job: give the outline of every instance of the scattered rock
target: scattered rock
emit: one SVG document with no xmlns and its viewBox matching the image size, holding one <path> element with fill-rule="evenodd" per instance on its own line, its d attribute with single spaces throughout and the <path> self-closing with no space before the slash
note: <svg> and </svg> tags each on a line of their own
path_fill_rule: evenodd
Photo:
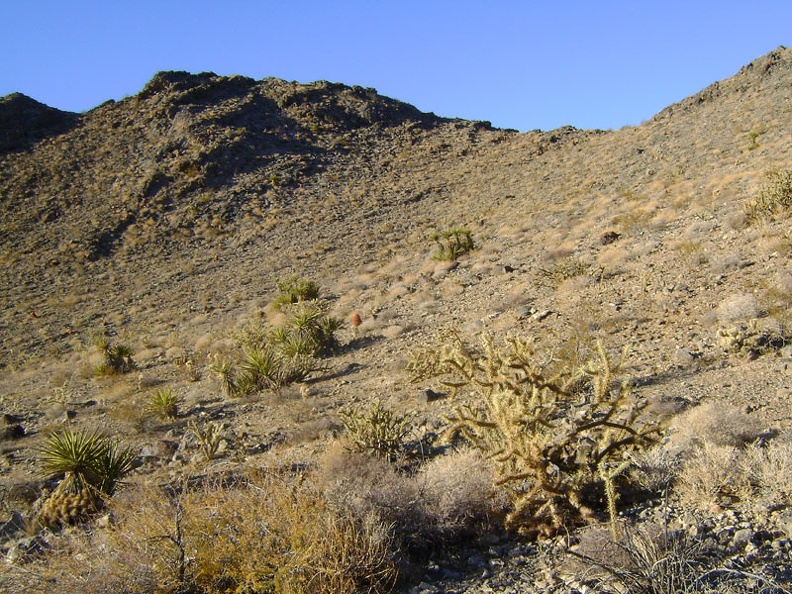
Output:
<svg viewBox="0 0 792 594">
<path fill-rule="evenodd" d="M 15 541 L 8 550 L 6 554 L 6 559 L 9 564 L 23 564 L 29 562 L 46 551 L 50 546 L 48 542 L 43 534 L 26 537 Z"/>
<path fill-rule="evenodd" d="M 420 394 L 419 398 L 419 402 L 423 404 L 434 402 L 443 398 L 446 396 L 444 393 L 437 392 L 429 388 L 425 388 Z"/>
<path fill-rule="evenodd" d="M 542 310 L 544 311 L 539 311 L 531 315 L 531 319 L 534 321 L 542 321 L 549 317 L 554 312 L 550 310 Z"/>
</svg>

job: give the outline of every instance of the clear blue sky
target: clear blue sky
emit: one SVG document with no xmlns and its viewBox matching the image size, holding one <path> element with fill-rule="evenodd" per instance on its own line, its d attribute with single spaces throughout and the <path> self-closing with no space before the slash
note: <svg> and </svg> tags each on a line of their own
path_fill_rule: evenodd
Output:
<svg viewBox="0 0 792 594">
<path fill-rule="evenodd" d="M 499 127 L 546 130 L 569 124 L 581 128 L 614 128 L 642 123 L 664 107 L 738 71 L 742 65 L 781 45 L 792 45 L 792 0 L 633 0 L 476 0 L 335 0 L 153 0 L 0 0 L 0 96 L 19 91 L 56 108 L 79 112 L 138 92 L 158 70 L 212 71 L 224 75 L 241 74 L 258 79 L 270 76 L 305 82 L 321 79 L 376 88 L 380 93 L 447 117 L 487 120 Z"/>
</svg>

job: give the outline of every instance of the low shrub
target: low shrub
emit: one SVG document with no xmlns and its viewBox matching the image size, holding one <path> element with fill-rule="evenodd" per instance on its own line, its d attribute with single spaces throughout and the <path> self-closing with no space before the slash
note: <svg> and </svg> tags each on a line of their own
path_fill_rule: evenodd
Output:
<svg viewBox="0 0 792 594">
<path fill-rule="evenodd" d="M 435 457 L 414 471 L 399 469 L 385 458 L 348 450 L 340 442 L 327 449 L 321 461 L 317 474 L 317 481 L 328 500 L 344 515 L 366 517 L 374 514 L 384 523 L 392 527 L 391 532 L 399 547 L 407 553 L 425 553 L 428 548 L 444 549 L 447 553 L 462 536 L 474 537 L 486 534 L 500 524 L 506 502 L 494 483 L 493 467 L 480 453 L 468 448 Z"/>
<path fill-rule="evenodd" d="M 101 353 L 103 361 L 95 367 L 94 374 L 100 376 L 127 373 L 135 369 L 136 365 L 133 359 L 134 351 L 127 345 L 122 343 L 114 344 L 104 337 L 100 337 L 94 342 L 96 349 Z"/>
<path fill-rule="evenodd" d="M 400 414 L 384 406 L 381 401 L 377 400 L 364 413 L 352 408 L 339 412 L 345 429 L 345 436 L 350 448 L 359 452 L 368 452 L 382 457 L 392 458 L 404 450 L 405 440 L 411 429 L 410 416 Z"/>
<path fill-rule="evenodd" d="M 744 207 L 749 220 L 768 219 L 787 212 L 792 206 L 792 169 L 779 169 L 767 172 L 765 182 L 761 185 L 758 196 Z"/>
<path fill-rule="evenodd" d="M 237 397 L 277 388 L 305 380 L 312 373 L 321 367 L 316 359 L 329 355 L 337 345 L 335 333 L 341 326 L 341 321 L 325 313 L 318 305 L 310 303 L 299 303 L 290 307 L 291 311 L 283 324 L 273 327 L 260 320 L 246 324 L 235 333 L 235 341 L 244 354 L 238 364 L 228 359 L 216 358 L 209 367 L 218 378 L 227 396 Z"/>
<path fill-rule="evenodd" d="M 215 480 L 207 479 L 191 487 L 185 484 L 165 489 L 147 484 L 126 491 L 112 506 L 114 523 L 90 535 L 75 532 L 71 539 L 45 557 L 45 573 L 57 581 L 59 591 L 92 594 L 168 592 L 190 592 L 212 594 L 233 592 L 285 594 L 328 592 L 343 594 L 366 592 L 373 594 L 391 592 L 397 576 L 396 552 L 387 527 L 373 515 L 361 518 L 339 515 L 320 492 L 301 479 L 275 473 L 254 473 Z"/>
<path fill-rule="evenodd" d="M 279 308 L 286 305 L 307 301 L 312 301 L 318 299 L 320 292 L 320 288 L 314 281 L 301 278 L 295 275 L 286 279 L 277 281 L 278 294 L 274 299 L 272 303 L 274 307 Z"/>
<path fill-rule="evenodd" d="M 446 231 L 433 234 L 431 238 L 438 246 L 437 252 L 435 254 L 435 259 L 446 261 L 453 261 L 475 249 L 475 244 L 472 236 L 472 232 L 465 229 L 456 228 Z"/>
</svg>

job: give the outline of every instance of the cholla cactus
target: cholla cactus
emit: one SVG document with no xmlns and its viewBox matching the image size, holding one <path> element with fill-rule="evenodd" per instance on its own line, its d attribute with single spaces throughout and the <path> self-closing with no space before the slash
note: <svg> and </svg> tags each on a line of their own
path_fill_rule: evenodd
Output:
<svg viewBox="0 0 792 594">
<path fill-rule="evenodd" d="M 754 359 L 769 350 L 782 348 L 786 343 L 786 339 L 781 335 L 768 329 L 760 330 L 754 320 L 746 324 L 738 324 L 717 329 L 717 339 L 718 345 L 727 351 L 749 359 Z"/>
<path fill-rule="evenodd" d="M 552 359 L 540 362 L 532 341 L 510 338 L 507 348 L 499 348 L 486 337 L 480 351 L 472 349 L 456 336 L 450 341 L 437 348 L 423 350 L 409 365 L 415 379 L 437 378 L 460 399 L 463 391 L 473 391 L 473 401 L 459 405 L 451 418 L 447 438 L 462 436 L 495 461 L 500 484 L 508 490 L 513 507 L 506 519 L 507 525 L 530 537 L 549 536 L 563 529 L 586 523 L 594 518 L 598 502 L 589 494 L 598 492 L 608 499 L 607 512 L 614 513 L 618 491 L 613 480 L 625 470 L 631 455 L 653 443 L 660 432 L 659 425 L 641 415 L 645 404 L 634 399 L 629 383 L 616 381 L 626 354 L 614 363 L 599 343 L 596 358 L 578 370 Z"/>
<path fill-rule="evenodd" d="M 378 399 L 365 413 L 354 409 L 342 410 L 340 414 L 351 449 L 361 452 L 367 452 L 384 457 L 391 458 L 404 448 L 404 441 L 412 429 L 411 418 L 407 415 L 400 414 L 384 406 Z"/>
</svg>

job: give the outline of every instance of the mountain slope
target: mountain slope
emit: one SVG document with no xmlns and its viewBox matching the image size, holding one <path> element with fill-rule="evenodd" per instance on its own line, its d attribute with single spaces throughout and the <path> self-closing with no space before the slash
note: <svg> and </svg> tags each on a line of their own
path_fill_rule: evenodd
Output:
<svg viewBox="0 0 792 594">
<path fill-rule="evenodd" d="M 138 95 L 81 114 L 59 114 L 14 95 L 0 102 L 0 131 L 18 140 L 0 142 L 0 336 L 0 391 L 10 411 L 25 418 L 35 439 L 66 410 L 79 410 L 76 423 L 98 423 L 142 445 L 162 438 L 159 431 L 139 432 L 128 411 L 144 397 L 144 386 L 173 385 L 184 394 L 187 409 L 229 420 L 229 451 L 239 457 L 269 453 L 299 464 L 326 448 L 326 432 L 338 429 L 338 408 L 377 399 L 414 412 L 424 432 L 439 431 L 454 403 L 421 401 L 424 386 L 408 385 L 403 367 L 411 352 L 450 327 L 467 336 L 512 333 L 535 337 L 546 352 L 584 359 L 599 338 L 614 353 L 629 344 L 635 387 L 658 411 L 683 409 L 706 401 L 747 411 L 767 431 L 780 432 L 789 425 L 789 350 L 780 345 L 745 355 L 725 349 L 722 334 L 741 324 L 744 331 L 788 338 L 792 300 L 792 242 L 786 217 L 751 222 L 744 209 L 766 182 L 766 172 L 792 164 L 792 49 L 779 48 L 637 126 L 611 131 L 564 129 L 522 134 L 480 122 L 444 119 L 364 89 L 324 82 L 306 84 L 176 72 L 158 73 Z M 276 281 L 293 275 L 313 279 L 324 289 L 323 303 L 342 320 L 358 312 L 363 324 L 338 331 L 342 347 L 298 392 L 289 389 L 252 401 L 223 399 L 206 365 L 232 352 L 231 339 L 242 323 L 278 316 L 266 307 L 276 293 Z M 86 376 L 92 335 L 130 342 L 140 366 L 136 378 L 106 383 Z M 470 230 L 478 249 L 454 262 L 437 261 L 433 234 L 456 227 Z M 180 471 L 168 457 L 156 458 L 152 472 L 169 481 Z M 31 468 L 33 455 L 25 443 L 8 468 Z M 179 374 L 186 359 L 205 372 L 192 383 Z"/>
</svg>

